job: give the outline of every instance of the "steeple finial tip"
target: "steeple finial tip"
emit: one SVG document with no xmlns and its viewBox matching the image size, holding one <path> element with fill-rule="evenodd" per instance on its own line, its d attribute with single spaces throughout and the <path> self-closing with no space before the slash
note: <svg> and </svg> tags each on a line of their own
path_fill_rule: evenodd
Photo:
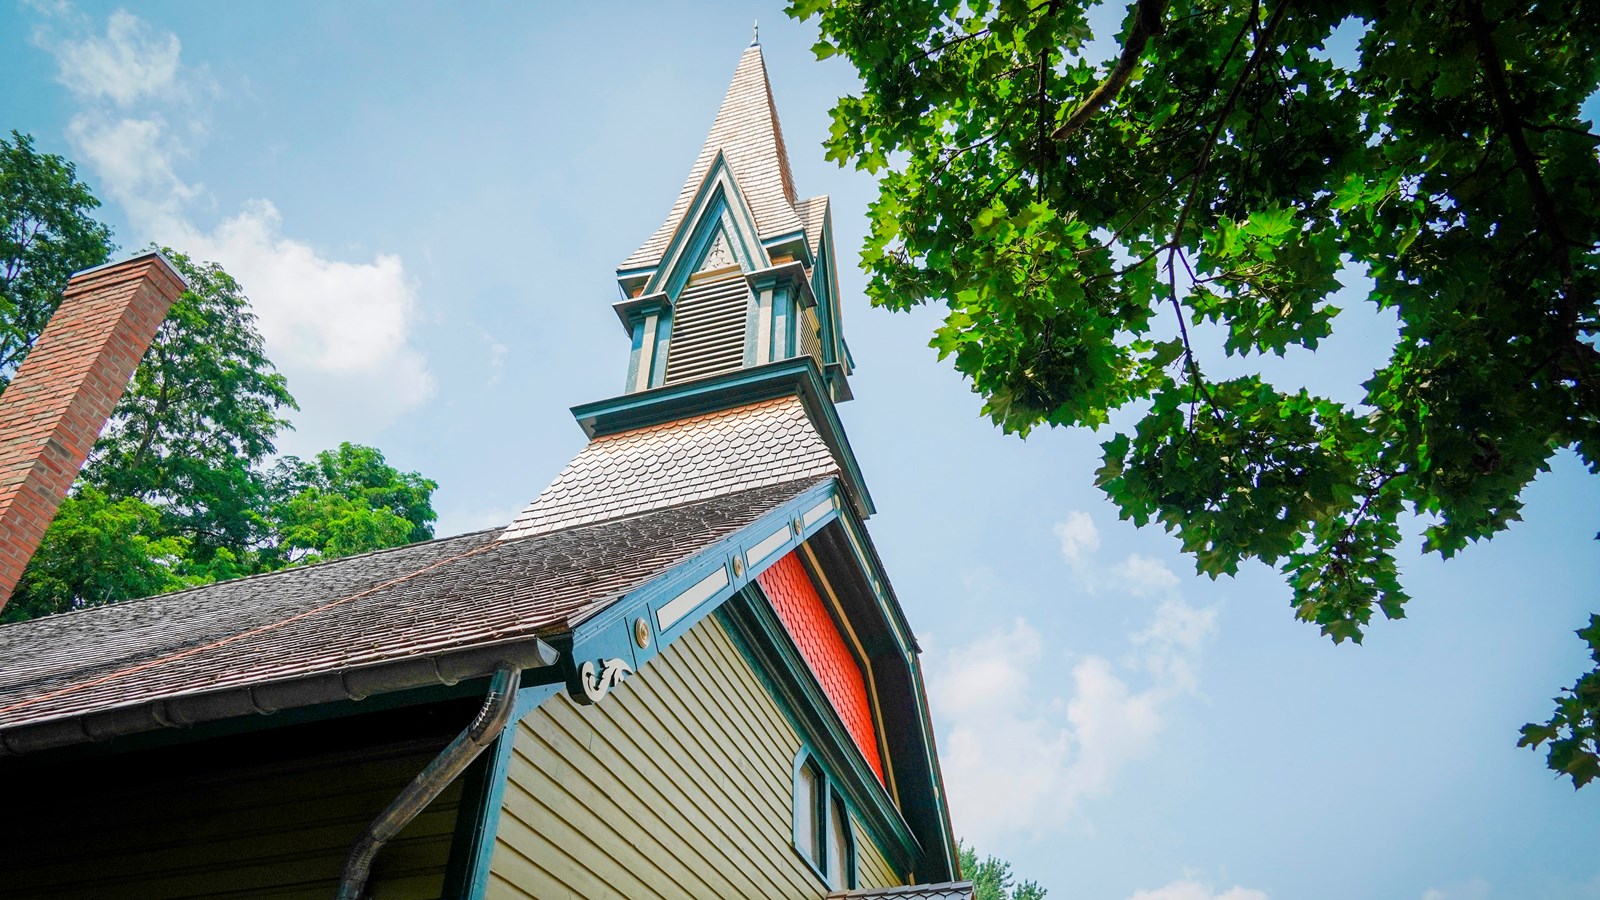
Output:
<svg viewBox="0 0 1600 900">
<path fill-rule="evenodd" d="M 753 25 L 752 40 L 750 46 L 754 47 L 759 46 L 759 22 L 757 19 Z"/>
</svg>

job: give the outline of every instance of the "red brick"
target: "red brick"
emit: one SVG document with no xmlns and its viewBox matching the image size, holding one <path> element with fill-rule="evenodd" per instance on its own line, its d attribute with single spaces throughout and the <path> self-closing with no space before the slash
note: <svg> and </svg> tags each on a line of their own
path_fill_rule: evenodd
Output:
<svg viewBox="0 0 1600 900">
<path fill-rule="evenodd" d="M 62 303 L 0 399 L 0 609 L 4 605 L 136 367 L 171 306 L 185 287 L 180 277 L 159 254 L 151 253 L 117 264 L 77 274 L 69 281 Z"/>
</svg>

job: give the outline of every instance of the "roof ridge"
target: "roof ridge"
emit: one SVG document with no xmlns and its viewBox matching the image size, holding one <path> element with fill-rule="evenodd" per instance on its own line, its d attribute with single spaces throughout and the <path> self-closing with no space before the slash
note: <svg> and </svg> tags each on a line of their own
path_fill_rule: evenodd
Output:
<svg viewBox="0 0 1600 900">
<path fill-rule="evenodd" d="M 537 539 L 581 529 L 620 523 L 655 514 L 774 489 L 798 483 L 819 484 L 839 477 L 835 474 L 814 474 L 798 473 L 790 477 L 780 477 L 767 483 L 704 496 L 692 496 L 679 502 L 627 511 L 614 517 L 596 519 L 564 525 L 547 530 L 507 536 L 500 539 L 498 543 L 511 543 L 532 539 Z M 507 526 L 501 531 L 509 531 L 511 526 Z"/>
</svg>

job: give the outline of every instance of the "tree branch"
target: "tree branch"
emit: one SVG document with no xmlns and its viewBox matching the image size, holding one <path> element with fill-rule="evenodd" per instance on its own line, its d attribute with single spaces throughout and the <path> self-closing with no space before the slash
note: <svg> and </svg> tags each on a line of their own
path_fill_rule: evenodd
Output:
<svg viewBox="0 0 1600 900">
<path fill-rule="evenodd" d="M 1273 35 L 1294 0 L 1283 0 L 1275 10 L 1258 37 L 1253 51 L 1243 70 L 1231 89 L 1217 117 L 1194 170 L 1190 193 L 1185 200 L 1172 236 L 1171 247 L 1175 250 L 1179 244 L 1194 202 L 1197 197 L 1205 170 L 1226 123 L 1245 85 L 1258 67 L 1272 41 Z"/>
<path fill-rule="evenodd" d="M 1525 127 L 1517 110 L 1505 78 L 1505 66 L 1494 43 L 1493 30 L 1485 18 L 1481 0 L 1469 0 L 1465 6 L 1489 90 L 1518 167 L 1529 186 L 1536 215 L 1547 237 L 1555 244 L 1556 262 L 1562 281 L 1560 304 L 1563 318 L 1575 326 L 1578 309 L 1572 296 L 1573 275 L 1568 242 L 1562 232 L 1554 202 L 1542 178 L 1537 161 L 1526 141 Z"/>
<path fill-rule="evenodd" d="M 1052 137 L 1057 140 L 1066 138 L 1082 127 L 1099 110 L 1117 96 L 1130 78 L 1150 38 L 1164 33 L 1165 27 L 1163 21 L 1167 0 L 1138 0 L 1132 27 L 1117 63 L 1109 75 L 1071 114 L 1053 133 Z"/>
</svg>

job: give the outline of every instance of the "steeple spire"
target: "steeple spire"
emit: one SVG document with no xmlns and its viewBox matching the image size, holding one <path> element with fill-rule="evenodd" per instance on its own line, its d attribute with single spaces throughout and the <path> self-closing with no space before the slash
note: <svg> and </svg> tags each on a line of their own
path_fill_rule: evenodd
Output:
<svg viewBox="0 0 1600 900">
<path fill-rule="evenodd" d="M 760 45 L 754 41 L 741 55 L 734 76 L 704 144 L 667 219 L 659 229 L 618 268 L 625 271 L 657 266 L 684 219 L 719 150 L 724 154 L 755 219 L 762 240 L 803 230 L 803 222 L 795 210 L 796 196 L 790 164 L 772 96 Z"/>
<path fill-rule="evenodd" d="M 759 34 L 759 21 L 755 20 L 753 27 L 752 40 L 750 46 L 755 47 L 760 47 Z"/>
<path fill-rule="evenodd" d="M 633 342 L 625 390 L 630 393 L 715 377 L 800 357 L 811 357 L 833 400 L 849 399 L 850 356 L 842 336 L 828 197 L 797 199 L 787 151 L 773 101 L 756 25 L 704 144 L 665 223 L 617 270 L 623 299 L 613 306 Z"/>
</svg>

